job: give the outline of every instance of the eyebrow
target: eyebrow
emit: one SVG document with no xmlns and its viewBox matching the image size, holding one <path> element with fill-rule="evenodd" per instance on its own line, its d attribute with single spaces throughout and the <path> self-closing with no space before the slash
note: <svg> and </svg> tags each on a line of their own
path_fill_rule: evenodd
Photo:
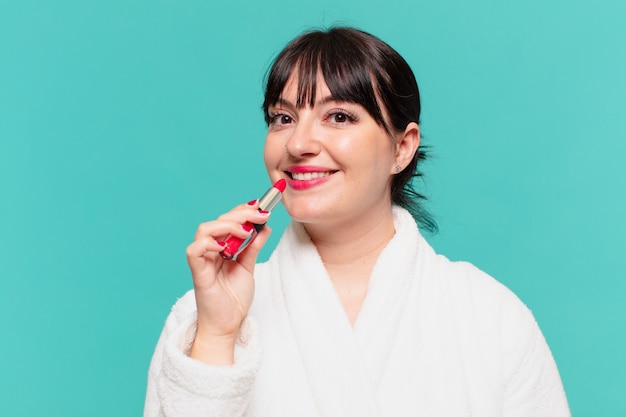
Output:
<svg viewBox="0 0 626 417">
<path fill-rule="evenodd" d="M 323 105 L 333 101 L 338 102 L 346 102 L 346 103 L 350 102 L 350 101 L 338 99 L 338 98 L 332 95 L 327 95 L 322 98 L 314 103 L 314 106 L 319 105 Z M 286 99 L 282 98 L 279 97 L 273 105 L 279 104 L 288 107 L 296 108 L 296 105 L 290 101 Z"/>
</svg>

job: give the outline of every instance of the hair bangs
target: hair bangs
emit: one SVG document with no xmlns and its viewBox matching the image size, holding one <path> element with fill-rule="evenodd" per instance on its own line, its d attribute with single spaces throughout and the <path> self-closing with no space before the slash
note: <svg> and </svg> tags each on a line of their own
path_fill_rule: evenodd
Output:
<svg viewBox="0 0 626 417">
<path fill-rule="evenodd" d="M 297 108 L 313 107 L 317 99 L 316 94 L 320 75 L 329 89 L 333 100 L 355 103 L 363 106 L 378 124 L 389 130 L 377 98 L 373 76 L 368 69 L 372 58 L 367 56 L 365 49 L 354 48 L 353 39 L 347 39 L 339 33 L 322 34 L 318 36 L 313 32 L 310 37 L 291 44 L 278 56 L 266 80 L 266 92 L 263 106 L 266 122 L 269 123 L 268 108 L 279 101 L 286 85 L 292 75 L 297 75 L 297 96 L 295 104 Z"/>
<path fill-rule="evenodd" d="M 337 42 L 332 47 L 322 52 L 322 56 L 320 68 L 323 77 L 331 93 L 332 98 L 337 101 L 352 102 L 363 106 L 379 125 L 387 128 L 377 97 L 373 76 L 368 69 L 367 59 L 362 50 L 354 48 L 342 48 L 341 42 Z"/>
</svg>

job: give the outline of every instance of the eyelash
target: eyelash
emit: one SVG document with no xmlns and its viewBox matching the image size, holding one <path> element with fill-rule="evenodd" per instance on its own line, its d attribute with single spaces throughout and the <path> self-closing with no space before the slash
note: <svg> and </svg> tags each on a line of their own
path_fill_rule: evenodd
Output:
<svg viewBox="0 0 626 417">
<path fill-rule="evenodd" d="M 269 115 L 269 122 L 271 125 L 275 124 L 277 119 L 283 117 L 288 117 L 292 122 L 294 118 L 292 117 L 288 114 L 284 112 L 277 111 L 275 112 L 270 112 Z"/>
<path fill-rule="evenodd" d="M 336 109 L 329 111 L 325 117 L 323 118 L 326 120 L 330 119 L 334 117 L 336 118 L 339 115 L 345 116 L 347 120 L 340 122 L 336 121 L 333 123 L 342 124 L 348 122 L 355 123 L 358 119 L 358 118 L 355 114 L 348 111 L 344 109 Z"/>
<path fill-rule="evenodd" d="M 358 121 L 358 116 L 355 114 L 344 109 L 333 109 L 326 113 L 323 119 L 326 121 L 330 121 L 335 124 L 353 123 Z M 275 125 L 278 120 L 283 117 L 286 117 L 290 120 L 286 123 L 280 123 L 280 125 L 287 124 L 293 122 L 294 118 L 286 112 L 278 111 L 268 113 L 270 125 Z M 336 118 L 338 116 L 345 116 L 345 121 L 337 121 Z M 334 118 L 336 120 L 330 120 Z"/>
</svg>

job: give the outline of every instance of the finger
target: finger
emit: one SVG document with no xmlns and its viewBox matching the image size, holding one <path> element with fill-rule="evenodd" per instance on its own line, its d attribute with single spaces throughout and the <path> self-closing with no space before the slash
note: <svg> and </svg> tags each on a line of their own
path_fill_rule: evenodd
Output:
<svg viewBox="0 0 626 417">
<path fill-rule="evenodd" d="M 241 222 L 241 213 L 247 213 L 245 212 L 251 213 L 255 211 L 258 211 L 259 207 L 259 200 L 252 200 L 250 202 L 236 206 L 229 211 L 222 214 L 217 219 L 235 220 L 239 219 Z"/>
<path fill-rule="evenodd" d="M 224 243 L 210 237 L 205 237 L 207 238 L 202 238 L 193 242 L 187 247 L 186 252 L 188 258 L 201 258 L 205 256 L 208 252 L 217 252 L 221 251 L 224 247 Z"/>
<path fill-rule="evenodd" d="M 212 269 L 215 271 L 219 266 L 222 259 L 219 253 L 224 247 L 223 242 L 218 242 L 209 238 L 195 241 L 187 247 L 187 262 L 194 278 L 197 276 Z"/>
<path fill-rule="evenodd" d="M 271 229 L 269 226 L 265 226 L 258 234 L 252 242 L 242 252 L 238 257 L 237 260 L 238 263 L 251 273 L 254 271 L 254 267 L 259 253 L 267 241 L 271 233 Z"/>
<path fill-rule="evenodd" d="M 232 221 L 240 223 L 248 222 L 260 224 L 267 222 L 269 212 L 260 210 L 256 206 L 243 206 L 239 208 L 236 208 L 229 212 L 223 214 L 219 216 L 217 220 Z"/>
<path fill-rule="evenodd" d="M 200 224 L 193 239 L 197 240 L 204 237 L 210 236 L 215 238 L 222 237 L 228 234 L 234 234 L 240 237 L 246 237 L 245 229 L 241 226 L 247 222 L 258 224 L 262 224 L 266 223 L 269 217 L 269 213 L 265 212 L 260 212 L 256 209 L 251 208 L 243 210 L 239 210 L 235 212 L 230 212 L 221 216 L 216 220 Z"/>
<path fill-rule="evenodd" d="M 227 235 L 234 235 L 241 238 L 245 238 L 249 232 L 249 227 L 245 227 L 242 225 L 246 224 L 246 221 L 241 222 L 233 221 L 218 220 L 210 222 L 204 223 L 199 226 L 195 236 L 193 240 L 201 240 L 207 238 L 211 238 L 215 240 L 222 240 Z"/>
</svg>

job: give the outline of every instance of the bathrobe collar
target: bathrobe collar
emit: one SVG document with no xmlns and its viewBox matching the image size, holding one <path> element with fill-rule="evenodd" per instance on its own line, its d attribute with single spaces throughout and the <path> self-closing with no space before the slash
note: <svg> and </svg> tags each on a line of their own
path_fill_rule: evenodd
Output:
<svg viewBox="0 0 626 417">
<path fill-rule="evenodd" d="M 422 238 L 412 217 L 406 210 L 394 206 L 393 213 L 396 233 L 381 253 L 373 269 L 368 288 L 368 292 L 355 325 L 351 326 L 319 255 L 302 225 L 294 222 L 287 229 L 271 259 L 272 272 L 279 275 L 282 290 L 291 325 L 314 398 L 320 414 L 326 417 L 351 415 L 364 417 L 380 415 L 376 395 L 397 331 L 397 327 L 406 305 L 410 285 L 418 285 L 421 265 L 420 246 Z M 329 368 L 334 370 L 332 374 L 327 373 Z"/>
</svg>

